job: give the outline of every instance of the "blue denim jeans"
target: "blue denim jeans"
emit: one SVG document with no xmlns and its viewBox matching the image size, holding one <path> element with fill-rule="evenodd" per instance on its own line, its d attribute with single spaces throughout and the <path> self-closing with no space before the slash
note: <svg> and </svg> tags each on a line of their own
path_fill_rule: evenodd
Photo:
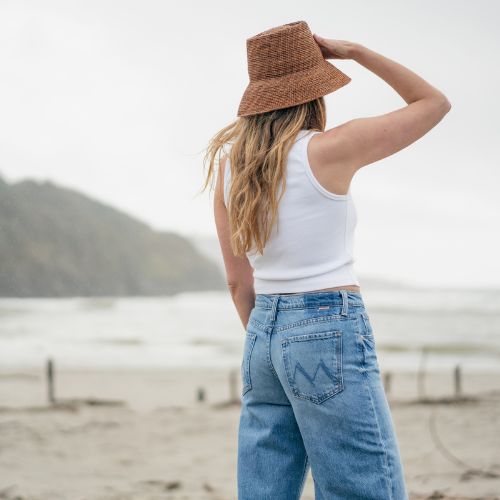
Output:
<svg viewBox="0 0 500 500">
<path fill-rule="evenodd" d="M 242 393 L 238 437 L 237 475 L 238 485 L 238 500 L 293 500 L 300 499 L 309 468 L 313 476 L 316 500 L 408 500 L 404 478 L 404 473 L 390 410 L 381 380 L 374 333 L 360 293 L 342 289 L 337 291 L 307 292 L 296 294 L 258 294 L 247 325 L 241 368 Z"/>
</svg>

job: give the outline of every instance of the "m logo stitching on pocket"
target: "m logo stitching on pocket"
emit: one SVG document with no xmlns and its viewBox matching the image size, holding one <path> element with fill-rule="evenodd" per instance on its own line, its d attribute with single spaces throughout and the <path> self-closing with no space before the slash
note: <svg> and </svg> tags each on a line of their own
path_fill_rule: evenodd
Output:
<svg viewBox="0 0 500 500">
<path fill-rule="evenodd" d="M 243 352 L 241 367 L 241 371 L 242 389 L 241 394 L 242 396 L 252 388 L 251 378 L 250 373 L 250 364 L 251 356 L 255 343 L 257 337 L 256 333 L 249 332 L 247 331 L 244 345 Z"/>
<path fill-rule="evenodd" d="M 333 331 L 321 332 L 292 336 L 282 340 L 282 356 L 289 387 L 295 397 L 309 400 L 314 403 L 319 404 L 343 390 L 342 355 L 342 331 Z"/>
</svg>

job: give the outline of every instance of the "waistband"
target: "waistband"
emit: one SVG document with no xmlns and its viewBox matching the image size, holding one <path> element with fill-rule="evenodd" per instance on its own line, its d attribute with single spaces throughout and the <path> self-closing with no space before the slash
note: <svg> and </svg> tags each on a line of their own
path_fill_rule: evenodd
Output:
<svg viewBox="0 0 500 500">
<path fill-rule="evenodd" d="M 342 289 L 333 291 L 323 291 L 305 292 L 291 295 L 287 294 L 256 294 L 255 299 L 255 308 L 272 309 L 278 310 L 287 309 L 316 308 L 320 306 L 332 305 L 336 305 L 352 307 L 364 307 L 364 302 L 361 293 L 348 290 Z"/>
</svg>

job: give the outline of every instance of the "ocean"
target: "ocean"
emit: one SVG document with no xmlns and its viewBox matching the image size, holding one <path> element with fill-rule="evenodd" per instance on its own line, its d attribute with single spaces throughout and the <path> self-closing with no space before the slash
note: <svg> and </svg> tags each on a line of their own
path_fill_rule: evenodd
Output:
<svg viewBox="0 0 500 500">
<path fill-rule="evenodd" d="M 0 370 L 42 367 L 50 357 L 60 368 L 141 369 L 179 367 L 239 367 L 245 332 L 228 291 L 184 293 L 162 297 L 90 298 L 84 297 L 48 299 L 42 298 L 0 298 Z M 361 292 L 373 327 L 381 370 L 416 371 L 423 361 L 429 370 L 449 370 L 458 364 L 470 371 L 500 371 L 500 290 L 433 290 L 396 288 L 392 289 L 369 289 Z"/>
</svg>

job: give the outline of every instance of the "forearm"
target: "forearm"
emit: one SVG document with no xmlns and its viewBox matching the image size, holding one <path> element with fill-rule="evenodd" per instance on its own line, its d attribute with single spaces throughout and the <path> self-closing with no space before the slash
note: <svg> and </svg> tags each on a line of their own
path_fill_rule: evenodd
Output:
<svg viewBox="0 0 500 500">
<path fill-rule="evenodd" d="M 255 303 L 255 292 L 253 286 L 244 285 L 237 285 L 230 288 L 231 296 L 241 320 L 243 326 L 246 330 L 251 311 L 254 307 Z"/>
<path fill-rule="evenodd" d="M 350 51 L 350 57 L 354 60 L 374 73 L 381 78 L 393 88 L 408 104 L 426 98 L 438 98 L 447 100 L 446 96 L 415 73 L 401 64 L 382 55 L 360 44 L 354 43 Z"/>
</svg>

